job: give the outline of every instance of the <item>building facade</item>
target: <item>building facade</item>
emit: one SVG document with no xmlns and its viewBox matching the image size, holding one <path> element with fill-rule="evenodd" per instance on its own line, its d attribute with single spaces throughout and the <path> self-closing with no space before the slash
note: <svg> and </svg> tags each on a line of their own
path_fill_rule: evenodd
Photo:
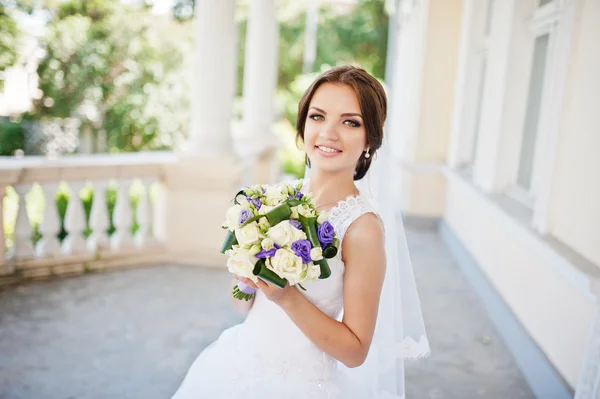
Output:
<svg viewBox="0 0 600 399">
<path fill-rule="evenodd" d="M 399 0 L 397 19 L 397 41 L 389 125 L 398 176 L 398 204 L 406 218 L 439 222 L 439 230 L 479 294 L 537 397 L 569 397 L 576 388 L 578 397 L 599 398 L 600 328 L 597 314 L 600 270 L 600 99 L 600 2 L 593 0 Z"/>
</svg>

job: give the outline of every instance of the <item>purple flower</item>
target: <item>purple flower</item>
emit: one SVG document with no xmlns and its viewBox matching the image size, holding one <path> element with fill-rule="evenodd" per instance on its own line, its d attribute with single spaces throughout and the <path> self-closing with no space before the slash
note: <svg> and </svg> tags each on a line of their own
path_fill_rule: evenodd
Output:
<svg viewBox="0 0 600 399">
<path fill-rule="evenodd" d="M 293 219 L 289 219 L 289 223 L 294 227 L 297 229 L 302 230 L 302 224 L 297 220 Z"/>
<path fill-rule="evenodd" d="M 332 243 L 334 238 L 334 227 L 327 221 L 326 221 L 318 227 L 318 238 L 320 242 L 322 247 L 324 247 L 327 245 Z"/>
<path fill-rule="evenodd" d="M 252 212 L 246 209 L 243 209 L 240 214 L 239 223 L 240 225 L 244 223 L 253 216 Z"/>
<path fill-rule="evenodd" d="M 311 245 L 310 241 L 306 240 L 299 240 L 292 243 L 291 248 L 297 256 L 301 258 L 303 263 L 307 264 L 311 262 L 311 258 L 310 253 L 311 249 Z"/>
<path fill-rule="evenodd" d="M 292 200 L 294 199 L 299 200 L 303 198 L 304 194 L 298 190 L 296 189 L 294 189 L 294 194 L 288 194 L 288 199 Z"/>
<path fill-rule="evenodd" d="M 275 254 L 277 250 L 281 248 L 279 245 L 275 244 L 273 248 L 267 251 L 268 250 L 261 249 L 261 251 L 256 254 L 255 257 L 259 259 L 264 259 L 268 257 L 273 257 Z"/>
<path fill-rule="evenodd" d="M 261 200 L 257 198 L 255 199 L 250 198 L 252 197 L 247 197 L 247 201 L 253 204 L 257 210 L 261 210 L 260 209 L 262 205 Z"/>
</svg>

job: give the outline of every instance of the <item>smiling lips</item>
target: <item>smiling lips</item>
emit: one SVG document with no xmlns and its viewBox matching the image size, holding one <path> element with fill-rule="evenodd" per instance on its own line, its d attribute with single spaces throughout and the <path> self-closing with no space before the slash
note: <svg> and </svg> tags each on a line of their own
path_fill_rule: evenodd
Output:
<svg viewBox="0 0 600 399">
<path fill-rule="evenodd" d="M 338 155 L 342 153 L 342 151 L 337 149 L 325 146 L 315 146 L 319 154 L 325 157 L 333 157 Z"/>
</svg>

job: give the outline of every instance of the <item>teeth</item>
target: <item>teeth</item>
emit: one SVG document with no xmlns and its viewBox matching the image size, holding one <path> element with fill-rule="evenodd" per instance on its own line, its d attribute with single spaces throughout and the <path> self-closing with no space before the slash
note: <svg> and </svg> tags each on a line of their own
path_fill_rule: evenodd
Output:
<svg viewBox="0 0 600 399">
<path fill-rule="evenodd" d="M 331 148 L 330 148 L 322 146 L 318 146 L 319 149 L 325 152 L 334 153 L 339 151 Z"/>
</svg>

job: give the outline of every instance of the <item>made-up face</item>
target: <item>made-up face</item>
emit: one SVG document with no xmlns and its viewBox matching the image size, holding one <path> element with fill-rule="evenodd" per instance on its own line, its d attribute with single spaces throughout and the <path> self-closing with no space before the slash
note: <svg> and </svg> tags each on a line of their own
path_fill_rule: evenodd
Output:
<svg viewBox="0 0 600 399">
<path fill-rule="evenodd" d="M 341 84 L 323 83 L 315 92 L 310 103 L 304 130 L 304 141 L 305 149 L 311 164 L 311 169 L 331 173 L 336 173 L 345 170 L 354 173 L 357 162 L 362 153 L 367 150 L 366 137 L 366 132 L 359 102 L 355 92 L 351 87 Z"/>
</svg>

